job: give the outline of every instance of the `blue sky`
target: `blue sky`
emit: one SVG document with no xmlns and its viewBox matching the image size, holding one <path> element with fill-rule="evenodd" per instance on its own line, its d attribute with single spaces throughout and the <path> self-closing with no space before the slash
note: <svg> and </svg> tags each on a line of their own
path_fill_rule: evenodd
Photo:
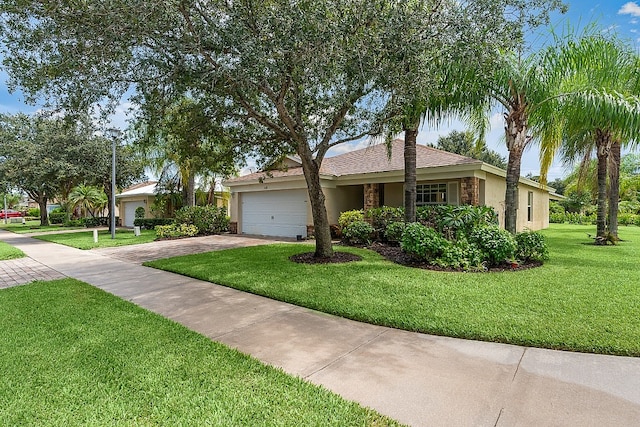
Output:
<svg viewBox="0 0 640 427">
<path fill-rule="evenodd" d="M 568 1 L 569 11 L 564 15 L 557 14 L 552 17 L 552 25 L 560 32 L 569 23 L 571 27 L 582 27 L 594 21 L 600 29 L 614 29 L 622 37 L 630 40 L 636 46 L 640 46 L 640 0 L 635 2 L 609 0 L 605 1 L 584 0 L 586 1 Z M 4 70 L 0 70 L 0 113 L 7 113 L 14 114 L 20 112 L 30 113 L 37 110 L 39 106 L 32 106 L 24 104 L 24 96 L 18 91 L 10 94 L 6 85 L 7 75 Z M 491 131 L 486 138 L 488 147 L 499 152 L 506 157 L 506 151 L 502 137 L 503 132 L 502 113 L 497 111 L 491 118 Z M 465 125 L 454 120 L 443 124 L 437 128 L 423 128 L 418 139 L 419 143 L 435 143 L 439 136 L 448 134 L 452 130 L 465 130 Z M 537 176 L 539 168 L 536 150 L 532 149 L 524 155 L 522 166 L 522 175 L 532 173 Z M 123 129 L 126 125 L 126 118 L 127 104 L 123 104 L 112 119 L 112 124 Z M 532 43 L 543 44 L 549 33 L 549 29 L 541 29 L 528 37 Z M 564 176 L 567 172 L 562 164 L 555 164 L 548 175 L 550 180 Z M 337 154 L 364 146 L 368 142 L 361 142 L 337 147 L 329 154 Z"/>
</svg>

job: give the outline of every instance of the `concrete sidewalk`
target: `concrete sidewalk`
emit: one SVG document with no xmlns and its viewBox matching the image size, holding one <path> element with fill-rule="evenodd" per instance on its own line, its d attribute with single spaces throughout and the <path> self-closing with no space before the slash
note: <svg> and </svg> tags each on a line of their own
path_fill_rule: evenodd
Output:
<svg viewBox="0 0 640 427">
<path fill-rule="evenodd" d="M 177 275 L 152 269 L 93 251 L 82 251 L 0 231 L 0 239 L 22 249 L 28 256 L 62 274 L 79 279 L 176 321 L 207 336 L 329 389 L 409 425 L 420 426 L 629 426 L 640 423 L 640 358 L 619 357 L 565 352 L 440 337 L 402 331 L 355 322 Z M 229 245 L 242 237 L 226 236 Z"/>
</svg>

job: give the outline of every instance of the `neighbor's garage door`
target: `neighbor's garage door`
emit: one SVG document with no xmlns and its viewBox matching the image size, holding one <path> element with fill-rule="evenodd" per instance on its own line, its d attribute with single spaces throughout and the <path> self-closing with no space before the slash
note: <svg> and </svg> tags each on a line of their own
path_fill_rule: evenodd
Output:
<svg viewBox="0 0 640 427">
<path fill-rule="evenodd" d="M 124 227 L 133 227 L 135 218 L 135 210 L 139 207 L 144 207 L 146 210 L 146 206 L 143 201 L 134 201 L 130 202 L 124 202 L 124 211 L 125 215 L 124 220 Z"/>
<path fill-rule="evenodd" d="M 293 237 L 299 235 L 306 236 L 307 214 L 307 190 L 290 190 L 241 193 L 241 233 L 246 234 L 253 234 L 270 236 Z"/>
</svg>

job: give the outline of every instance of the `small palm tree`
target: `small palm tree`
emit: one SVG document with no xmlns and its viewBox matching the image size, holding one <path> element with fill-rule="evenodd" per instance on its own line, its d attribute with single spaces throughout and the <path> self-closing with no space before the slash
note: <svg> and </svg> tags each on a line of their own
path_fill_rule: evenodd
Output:
<svg viewBox="0 0 640 427">
<path fill-rule="evenodd" d="M 106 196 L 103 191 L 95 187 L 82 184 L 75 187 L 71 192 L 69 196 L 69 201 L 73 209 L 80 207 L 81 215 L 85 217 L 89 214 L 94 218 L 96 209 L 104 208 Z"/>
</svg>

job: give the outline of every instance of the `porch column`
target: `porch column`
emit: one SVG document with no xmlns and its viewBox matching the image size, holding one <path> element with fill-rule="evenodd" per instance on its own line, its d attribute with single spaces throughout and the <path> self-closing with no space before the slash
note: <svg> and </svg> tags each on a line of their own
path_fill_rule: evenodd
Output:
<svg viewBox="0 0 640 427">
<path fill-rule="evenodd" d="M 374 208 L 380 207 L 380 188 L 381 184 L 364 184 L 364 209 L 365 211 L 369 209 Z"/>
<path fill-rule="evenodd" d="M 461 179 L 461 189 L 460 200 L 461 204 L 465 204 L 469 205 L 478 206 L 480 203 L 480 193 L 479 195 L 480 182 L 479 178 L 475 177 L 466 177 Z"/>
</svg>

